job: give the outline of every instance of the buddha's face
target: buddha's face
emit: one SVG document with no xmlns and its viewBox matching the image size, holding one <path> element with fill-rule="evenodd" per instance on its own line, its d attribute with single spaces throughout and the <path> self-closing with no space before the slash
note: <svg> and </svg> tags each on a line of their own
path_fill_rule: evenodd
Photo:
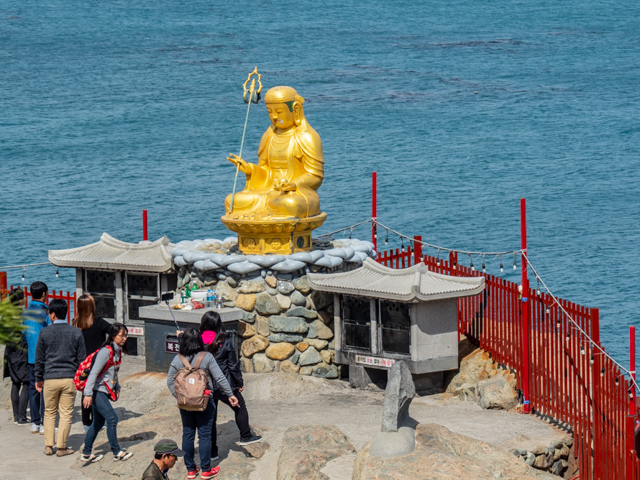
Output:
<svg viewBox="0 0 640 480">
<path fill-rule="evenodd" d="M 295 126 L 294 113 L 290 111 L 288 105 L 284 103 L 270 103 L 266 105 L 269 116 L 272 123 L 277 129 L 286 130 Z"/>
</svg>

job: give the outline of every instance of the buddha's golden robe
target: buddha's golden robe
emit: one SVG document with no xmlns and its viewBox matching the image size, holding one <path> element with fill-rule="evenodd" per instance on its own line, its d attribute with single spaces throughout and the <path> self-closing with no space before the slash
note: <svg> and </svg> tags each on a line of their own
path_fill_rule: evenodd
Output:
<svg viewBox="0 0 640 480">
<path fill-rule="evenodd" d="M 321 140 L 316 131 L 303 119 L 300 125 L 287 132 L 280 133 L 272 126 L 265 132 L 261 140 L 258 152 L 258 164 L 252 166 L 252 174 L 247 174 L 246 187 L 234 197 L 233 213 L 229 213 L 231 195 L 227 196 L 225 203 L 227 215 L 232 218 L 252 218 L 257 219 L 266 218 L 304 218 L 320 214 L 320 201 L 316 191 L 321 184 L 324 176 L 324 163 Z M 278 191 L 274 187 L 284 182 L 294 182 L 296 187 L 293 191 Z"/>
</svg>

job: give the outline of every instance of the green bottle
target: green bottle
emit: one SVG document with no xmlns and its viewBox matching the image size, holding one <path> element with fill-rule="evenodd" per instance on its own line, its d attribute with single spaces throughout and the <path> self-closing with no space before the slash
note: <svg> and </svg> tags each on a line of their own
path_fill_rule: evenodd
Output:
<svg viewBox="0 0 640 480">
<path fill-rule="evenodd" d="M 186 298 L 190 298 L 191 296 L 191 290 L 188 283 L 185 286 L 185 294 Z"/>
</svg>

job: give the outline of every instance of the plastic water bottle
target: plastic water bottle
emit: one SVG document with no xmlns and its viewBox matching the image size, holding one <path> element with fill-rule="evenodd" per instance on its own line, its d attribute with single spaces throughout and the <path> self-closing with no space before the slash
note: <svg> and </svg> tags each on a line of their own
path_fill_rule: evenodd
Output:
<svg viewBox="0 0 640 480">
<path fill-rule="evenodd" d="M 215 292 L 216 291 L 212 292 L 212 303 L 211 307 L 214 308 L 218 307 L 217 306 L 217 300 Z"/>
<path fill-rule="evenodd" d="M 207 306 L 207 308 L 211 308 L 213 305 L 213 295 L 211 290 L 210 288 L 207 292 L 206 302 Z"/>
</svg>

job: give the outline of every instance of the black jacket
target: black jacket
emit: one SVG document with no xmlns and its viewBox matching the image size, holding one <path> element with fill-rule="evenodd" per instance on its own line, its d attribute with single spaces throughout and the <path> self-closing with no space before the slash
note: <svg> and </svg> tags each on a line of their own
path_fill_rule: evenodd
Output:
<svg viewBox="0 0 640 480">
<path fill-rule="evenodd" d="M 228 336 L 214 354 L 215 360 L 230 384 L 232 390 L 243 387 L 244 385 L 242 374 L 236 353 L 230 338 Z"/>
<path fill-rule="evenodd" d="M 4 357 L 4 365 L 3 378 L 10 377 L 13 383 L 24 383 L 29 381 L 28 358 L 28 348 L 25 334 L 21 334 L 18 342 L 14 344 L 10 344 L 6 345 Z"/>
</svg>

